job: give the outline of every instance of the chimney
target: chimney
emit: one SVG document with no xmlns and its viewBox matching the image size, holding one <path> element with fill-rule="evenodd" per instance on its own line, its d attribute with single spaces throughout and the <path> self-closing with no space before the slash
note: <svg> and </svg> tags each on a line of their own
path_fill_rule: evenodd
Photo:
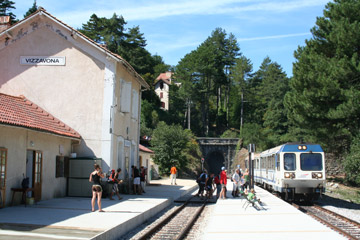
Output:
<svg viewBox="0 0 360 240">
<path fill-rule="evenodd" d="M 0 32 L 4 31 L 9 28 L 11 24 L 10 23 L 10 16 L 0 16 Z"/>
</svg>

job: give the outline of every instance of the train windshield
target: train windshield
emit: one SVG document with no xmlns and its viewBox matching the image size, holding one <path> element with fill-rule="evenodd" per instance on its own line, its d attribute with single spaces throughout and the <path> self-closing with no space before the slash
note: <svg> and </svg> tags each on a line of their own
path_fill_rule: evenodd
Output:
<svg viewBox="0 0 360 240">
<path fill-rule="evenodd" d="M 322 159 L 322 155 L 319 153 L 302 153 L 300 156 L 300 158 L 301 170 L 306 171 L 321 171 L 323 168 Z"/>
<path fill-rule="evenodd" d="M 293 153 L 285 153 L 284 156 L 284 169 L 288 171 L 294 171 L 296 168 L 296 161 L 295 154 Z"/>
</svg>

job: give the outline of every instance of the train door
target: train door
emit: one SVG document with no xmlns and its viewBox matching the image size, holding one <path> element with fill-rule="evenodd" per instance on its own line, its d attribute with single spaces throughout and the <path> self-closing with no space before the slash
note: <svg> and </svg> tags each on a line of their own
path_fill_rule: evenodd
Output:
<svg viewBox="0 0 360 240">
<path fill-rule="evenodd" d="M 269 156 L 265 157 L 265 161 L 266 173 L 266 178 L 268 181 L 269 177 L 268 175 L 269 163 L 269 157 L 267 157 Z"/>
</svg>

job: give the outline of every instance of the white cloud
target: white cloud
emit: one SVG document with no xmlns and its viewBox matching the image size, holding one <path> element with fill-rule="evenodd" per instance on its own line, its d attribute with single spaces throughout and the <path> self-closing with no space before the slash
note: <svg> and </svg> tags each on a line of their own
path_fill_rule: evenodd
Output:
<svg viewBox="0 0 360 240">
<path fill-rule="evenodd" d="M 243 0 L 183 0 L 181 1 L 157 1 L 155 4 L 154 1 L 140 1 L 128 2 L 123 4 L 119 3 L 115 4 L 115 1 L 110 1 L 111 4 L 103 4 L 102 8 L 98 4 L 96 9 L 82 8 L 87 10 L 79 11 L 79 7 L 75 12 L 62 12 L 56 15 L 60 18 L 65 20 L 69 19 L 70 24 L 76 20 L 84 23 L 84 19 L 89 19 L 90 14 L 95 13 L 99 16 L 109 17 L 115 12 L 124 16 L 127 21 L 148 20 L 153 20 L 166 17 L 185 15 L 213 15 L 234 14 L 232 15 L 256 12 L 260 12 L 259 14 L 266 12 L 286 12 L 293 11 L 298 9 L 316 6 L 324 6 L 329 0 Z"/>
<path fill-rule="evenodd" d="M 256 37 L 242 38 L 238 38 L 237 40 L 238 42 L 249 41 L 262 40 L 273 39 L 277 39 L 293 37 L 304 36 L 311 35 L 311 33 L 309 32 L 307 33 L 298 33 L 292 34 L 276 35 L 268 36 Z"/>
</svg>

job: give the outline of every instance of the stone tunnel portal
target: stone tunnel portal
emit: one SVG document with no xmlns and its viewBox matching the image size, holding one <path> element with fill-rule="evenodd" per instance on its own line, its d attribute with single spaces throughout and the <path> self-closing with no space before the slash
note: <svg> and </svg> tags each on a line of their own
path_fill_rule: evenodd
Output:
<svg viewBox="0 0 360 240">
<path fill-rule="evenodd" d="M 221 167 L 224 166 L 225 166 L 225 161 L 224 157 L 222 153 L 218 151 L 216 151 L 209 153 L 205 158 L 205 160 L 207 167 L 209 175 L 211 173 L 217 174 L 221 171 Z"/>
<path fill-rule="evenodd" d="M 229 171 L 236 153 L 236 147 L 238 143 L 239 139 L 233 138 L 198 138 L 197 140 L 199 144 L 202 154 L 205 158 L 205 162 L 204 167 L 210 172 L 216 174 L 220 171 L 222 166 L 223 166 Z"/>
</svg>

